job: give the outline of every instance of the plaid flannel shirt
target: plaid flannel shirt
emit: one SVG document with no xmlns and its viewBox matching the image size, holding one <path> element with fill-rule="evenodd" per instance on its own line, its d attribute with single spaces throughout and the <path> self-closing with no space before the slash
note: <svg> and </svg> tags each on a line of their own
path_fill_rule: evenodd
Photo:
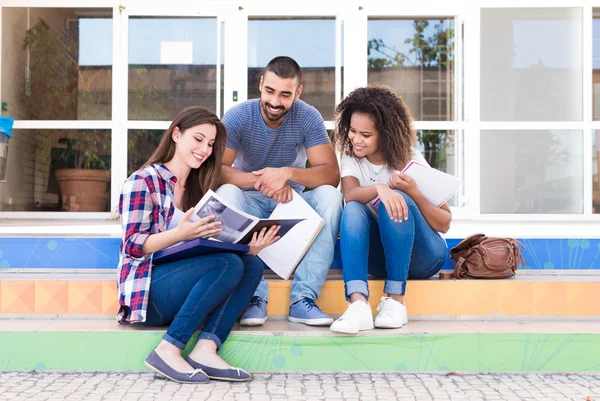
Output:
<svg viewBox="0 0 600 401">
<path fill-rule="evenodd" d="M 142 246 L 149 235 L 165 231 L 173 215 L 174 186 L 177 180 L 175 176 L 162 164 L 152 164 L 132 174 L 125 182 L 122 188 L 119 204 L 119 210 L 123 233 L 120 251 L 120 260 L 118 268 L 118 284 L 120 309 L 116 320 L 120 323 L 131 323 L 144 322 L 146 317 L 151 278 L 152 254 L 143 255 Z"/>
</svg>

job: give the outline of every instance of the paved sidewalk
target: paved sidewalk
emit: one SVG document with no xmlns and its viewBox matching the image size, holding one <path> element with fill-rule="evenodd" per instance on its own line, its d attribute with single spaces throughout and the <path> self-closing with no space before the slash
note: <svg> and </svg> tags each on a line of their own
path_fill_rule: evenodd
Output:
<svg viewBox="0 0 600 401">
<path fill-rule="evenodd" d="M 214 382 L 202 385 L 182 385 L 161 379 L 150 373 L 56 373 L 34 372 L 0 372 L 0 400 L 83 400 L 87 401 L 114 400 L 133 401 L 137 400 L 178 401 L 192 400 L 219 401 L 334 400 L 346 401 L 355 400 L 414 400 L 418 401 L 431 400 L 503 400 L 507 401 L 534 400 L 565 401 L 569 400 L 600 401 L 600 375 L 562 374 L 507 374 L 455 375 L 427 374 L 370 373 L 256 373 L 253 382 L 233 384 Z"/>
</svg>

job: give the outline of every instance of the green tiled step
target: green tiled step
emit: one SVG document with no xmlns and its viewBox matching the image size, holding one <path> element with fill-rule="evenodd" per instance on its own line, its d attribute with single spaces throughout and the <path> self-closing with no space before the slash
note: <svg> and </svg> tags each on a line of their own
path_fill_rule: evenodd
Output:
<svg viewBox="0 0 600 401">
<path fill-rule="evenodd" d="M 314 328 L 278 320 L 256 328 L 235 328 L 220 353 L 230 364 L 254 371 L 403 371 L 533 372 L 543 371 L 578 372 L 600 372 L 600 322 L 496 322 L 458 321 L 411 321 L 407 326 L 397 330 L 374 330 L 355 336 L 344 336 L 331 333 L 327 328 Z M 110 320 L 0 320 L 0 370 L 47 370 L 137 371 L 144 370 L 143 360 L 162 337 L 165 329 L 139 329 L 129 326 L 120 326 Z"/>
</svg>

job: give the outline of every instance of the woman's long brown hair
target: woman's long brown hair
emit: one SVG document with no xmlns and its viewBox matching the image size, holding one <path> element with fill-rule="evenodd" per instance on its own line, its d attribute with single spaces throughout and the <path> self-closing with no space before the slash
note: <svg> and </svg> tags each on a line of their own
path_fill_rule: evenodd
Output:
<svg viewBox="0 0 600 401">
<path fill-rule="evenodd" d="M 191 170 L 185 183 L 185 191 L 182 198 L 182 210 L 186 211 L 190 208 L 194 207 L 204 194 L 210 189 L 215 190 L 219 184 L 221 175 L 223 154 L 226 146 L 227 136 L 225 127 L 216 115 L 203 107 L 193 106 L 180 111 L 164 134 L 157 148 L 144 165 L 144 167 L 152 164 L 169 162 L 174 157 L 176 145 L 172 138 L 173 132 L 177 127 L 184 136 L 187 129 L 206 123 L 214 125 L 216 129 L 216 135 L 212 153 L 202 164 L 199 168 Z"/>
</svg>

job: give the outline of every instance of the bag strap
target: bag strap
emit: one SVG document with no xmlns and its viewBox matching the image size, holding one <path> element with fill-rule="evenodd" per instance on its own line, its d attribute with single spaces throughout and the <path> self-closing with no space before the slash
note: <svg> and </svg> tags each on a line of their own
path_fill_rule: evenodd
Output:
<svg viewBox="0 0 600 401">
<path fill-rule="evenodd" d="M 513 239 L 513 243 L 514 251 L 516 254 L 518 258 L 515 268 L 515 270 L 518 269 L 519 264 L 519 260 L 524 268 L 525 264 L 525 261 L 520 249 L 521 247 L 524 251 L 527 247 L 519 241 L 515 239 Z"/>
<path fill-rule="evenodd" d="M 464 263 L 466 258 L 460 257 L 454 266 L 454 277 L 457 279 L 465 278 L 466 276 L 467 275 L 463 275 L 462 266 Z"/>
<path fill-rule="evenodd" d="M 485 240 L 486 238 L 485 234 L 481 233 L 478 233 L 471 235 L 464 239 L 458 244 L 450 250 L 450 254 L 451 258 L 463 252 Z"/>
</svg>

